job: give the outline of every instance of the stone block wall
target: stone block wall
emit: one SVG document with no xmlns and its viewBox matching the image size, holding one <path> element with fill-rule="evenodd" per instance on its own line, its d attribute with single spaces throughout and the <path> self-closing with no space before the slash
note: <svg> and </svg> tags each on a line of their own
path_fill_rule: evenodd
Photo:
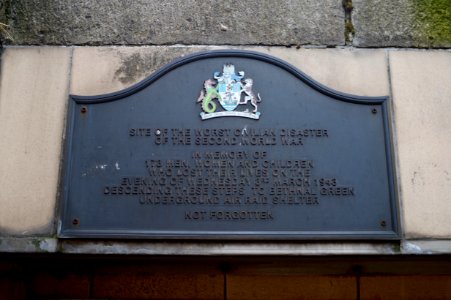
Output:
<svg viewBox="0 0 451 300">
<path fill-rule="evenodd" d="M 451 125 L 448 113 L 451 109 L 451 5 L 448 0 L 414 0 L 380 1 L 376 0 L 278 1 L 134 1 L 4 0 L 0 5 L 2 51 L 0 73 L 0 250 L 6 252 L 131 253 L 202 255 L 244 253 L 255 254 L 406 254 L 451 253 L 451 158 Z M 401 243 L 296 243 L 274 244 L 169 243 L 155 242 L 129 243 L 118 242 L 114 244 L 88 241 L 63 241 L 55 238 L 59 214 L 58 188 L 60 181 L 62 144 L 64 140 L 64 127 L 69 94 L 90 95 L 113 92 L 133 85 L 173 59 L 189 53 L 223 48 L 251 50 L 266 53 L 289 62 L 322 84 L 342 92 L 365 96 L 390 96 L 391 121 L 395 152 L 402 238 Z"/>
<path fill-rule="evenodd" d="M 319 1 L 309 0 L 291 1 L 285 0 L 259 1 L 255 0 L 243 1 L 198 1 L 194 0 L 182 1 L 173 0 L 163 1 L 147 0 L 130 2 L 125 0 L 76 1 L 62 0 L 41 1 L 37 0 L 4 0 L 0 7 L 0 21 L 10 26 L 9 30 L 14 40 L 7 43 L 26 45 L 172 45 L 176 44 L 191 45 L 225 45 L 316 46 L 331 47 L 347 45 L 358 47 L 401 47 L 444 48 L 451 47 L 451 11 L 449 0 L 399 0 L 393 1 L 371 0 L 327 0 Z"/>
</svg>

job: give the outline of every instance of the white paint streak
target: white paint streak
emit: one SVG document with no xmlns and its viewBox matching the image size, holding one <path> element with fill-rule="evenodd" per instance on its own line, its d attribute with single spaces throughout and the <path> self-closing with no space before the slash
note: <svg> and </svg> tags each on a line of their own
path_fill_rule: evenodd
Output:
<svg viewBox="0 0 451 300">
<path fill-rule="evenodd" d="M 414 244 L 409 242 L 404 242 L 402 246 L 403 253 L 422 253 L 422 248 Z"/>
</svg>

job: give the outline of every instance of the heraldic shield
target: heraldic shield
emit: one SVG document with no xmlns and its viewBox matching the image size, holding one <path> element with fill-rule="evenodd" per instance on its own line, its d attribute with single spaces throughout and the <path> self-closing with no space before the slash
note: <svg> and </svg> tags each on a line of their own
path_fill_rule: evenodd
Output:
<svg viewBox="0 0 451 300">
<path fill-rule="evenodd" d="M 208 79 L 204 81 L 204 87 L 201 91 L 197 101 L 202 103 L 202 111 L 200 115 L 203 120 L 218 117 L 224 117 L 228 116 L 239 117 L 243 117 L 255 119 L 259 119 L 260 113 L 258 110 L 258 104 L 261 100 L 260 95 L 252 90 L 253 82 L 252 78 L 244 78 L 244 71 L 235 72 L 235 65 L 228 63 L 223 65 L 223 72 L 214 72 L 214 78 Z M 248 107 L 244 110 L 238 111 L 234 110 L 240 105 L 246 106 L 250 102 L 253 108 L 250 112 Z M 225 111 L 217 111 L 218 107 L 214 100 L 218 102 Z"/>
<path fill-rule="evenodd" d="M 218 82 L 218 92 L 220 96 L 219 101 L 221 105 L 224 109 L 228 111 L 232 111 L 239 105 L 241 96 L 242 89 L 241 80 L 244 76 L 244 72 L 240 72 L 239 76 L 235 72 L 235 66 L 231 64 L 227 64 L 223 66 L 223 72 L 222 77 L 219 72 L 214 73 L 214 77 Z"/>
</svg>

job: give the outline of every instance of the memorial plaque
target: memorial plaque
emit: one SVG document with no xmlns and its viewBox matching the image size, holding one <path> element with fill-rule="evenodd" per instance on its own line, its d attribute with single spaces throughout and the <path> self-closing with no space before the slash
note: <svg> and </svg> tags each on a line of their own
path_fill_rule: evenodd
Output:
<svg viewBox="0 0 451 300">
<path fill-rule="evenodd" d="M 398 239 L 398 224 L 387 97 L 362 97 L 340 93 L 319 84 L 289 64 L 273 57 L 253 52 L 228 50 L 199 53 L 176 60 L 140 83 L 120 92 L 96 96 L 70 96 L 62 189 L 62 214 L 59 232 L 60 237 L 192 239 L 381 239 Z"/>
</svg>

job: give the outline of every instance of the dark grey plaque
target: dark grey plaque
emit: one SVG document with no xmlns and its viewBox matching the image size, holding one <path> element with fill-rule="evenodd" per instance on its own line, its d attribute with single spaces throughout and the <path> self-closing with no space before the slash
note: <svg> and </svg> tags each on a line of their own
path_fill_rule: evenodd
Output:
<svg viewBox="0 0 451 300">
<path fill-rule="evenodd" d="M 395 194 L 391 142 L 387 104 L 388 97 L 362 97 L 336 92 L 317 83 L 291 65 L 270 56 L 246 51 L 214 51 L 191 55 L 171 63 L 137 85 L 117 93 L 95 96 L 70 96 L 64 176 L 62 187 L 63 205 L 59 237 L 240 239 L 398 239 L 397 203 Z"/>
</svg>

